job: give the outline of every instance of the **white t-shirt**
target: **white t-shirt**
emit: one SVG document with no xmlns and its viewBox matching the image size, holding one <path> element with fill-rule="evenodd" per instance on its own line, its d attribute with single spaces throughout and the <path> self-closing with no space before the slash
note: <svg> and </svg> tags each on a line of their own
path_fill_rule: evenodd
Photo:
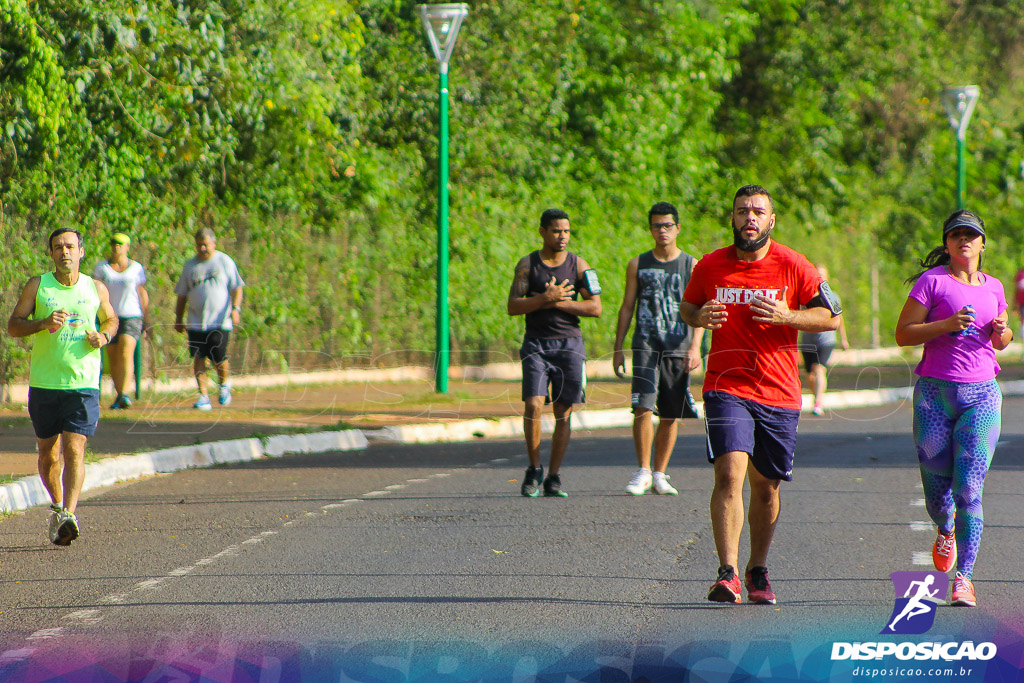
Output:
<svg viewBox="0 0 1024 683">
<path fill-rule="evenodd" d="M 190 330 L 232 330 L 230 292 L 245 285 L 234 261 L 223 252 L 217 251 L 207 261 L 201 261 L 196 256 L 186 262 L 175 289 L 175 293 L 188 299 L 186 328 Z"/>
<path fill-rule="evenodd" d="M 141 264 L 133 260 L 129 260 L 129 264 L 124 272 L 118 272 L 110 266 L 109 259 L 97 264 L 94 270 L 93 277 L 103 282 L 108 289 L 111 304 L 116 315 L 120 318 L 138 318 L 143 316 L 140 298 L 138 292 L 138 286 L 145 284 L 147 280 L 144 269 Z"/>
</svg>

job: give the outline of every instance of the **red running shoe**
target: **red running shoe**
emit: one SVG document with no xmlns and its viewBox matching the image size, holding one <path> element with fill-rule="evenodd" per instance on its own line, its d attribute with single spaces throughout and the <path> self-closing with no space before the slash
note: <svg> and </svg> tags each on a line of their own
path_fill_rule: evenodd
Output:
<svg viewBox="0 0 1024 683">
<path fill-rule="evenodd" d="M 708 600 L 713 602 L 732 603 L 736 604 L 741 603 L 741 585 L 733 567 L 724 564 L 718 571 L 718 580 L 711 588 L 708 595 Z"/>
<path fill-rule="evenodd" d="M 752 568 L 745 573 L 745 585 L 747 590 L 748 598 L 751 602 L 759 604 L 776 604 L 776 595 L 772 589 L 769 581 L 767 568 L 762 566 L 757 566 Z"/>
<path fill-rule="evenodd" d="M 955 538 L 955 531 L 946 536 L 939 529 L 933 548 L 933 563 L 936 570 L 944 573 L 949 571 L 955 565 L 957 558 L 957 550 Z"/>
<path fill-rule="evenodd" d="M 954 579 L 951 601 L 951 605 L 976 607 L 977 603 L 972 581 L 959 572 L 957 572 Z"/>
</svg>

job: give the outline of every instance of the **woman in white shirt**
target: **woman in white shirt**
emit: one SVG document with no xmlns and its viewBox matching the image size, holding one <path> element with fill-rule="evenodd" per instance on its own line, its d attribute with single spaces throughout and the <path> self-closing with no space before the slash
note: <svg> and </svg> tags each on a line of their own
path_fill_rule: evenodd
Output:
<svg viewBox="0 0 1024 683">
<path fill-rule="evenodd" d="M 130 239 L 126 234 L 118 232 L 110 237 L 110 257 L 96 266 L 93 276 L 103 282 L 109 290 L 111 303 L 119 320 L 117 332 L 105 348 L 107 366 L 116 390 L 116 398 L 110 408 L 115 410 L 131 407 L 131 400 L 125 392 L 125 385 L 135 349 L 144 330 L 149 301 L 148 293 L 145 287 L 146 277 L 144 269 L 138 262 L 128 258 Z"/>
</svg>

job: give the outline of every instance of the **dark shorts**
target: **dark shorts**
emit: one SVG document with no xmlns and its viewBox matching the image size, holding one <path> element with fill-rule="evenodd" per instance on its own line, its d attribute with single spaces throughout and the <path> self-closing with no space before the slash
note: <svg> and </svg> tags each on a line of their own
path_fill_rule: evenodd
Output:
<svg viewBox="0 0 1024 683">
<path fill-rule="evenodd" d="M 686 359 L 676 356 L 665 355 L 664 352 L 646 349 L 633 349 L 633 368 L 631 403 L 634 414 L 638 408 L 656 412 L 662 419 L 698 418 L 693 398 L 689 391 L 689 373 Z"/>
<path fill-rule="evenodd" d="M 756 470 L 766 478 L 776 480 L 792 481 L 792 469 L 799 416 L 799 410 L 769 406 L 719 391 L 709 391 L 704 394 L 704 407 L 707 436 L 707 456 L 710 463 L 716 456 L 735 451 L 748 453 Z"/>
<path fill-rule="evenodd" d="M 62 433 L 67 432 L 91 436 L 95 434 L 100 412 L 99 396 L 101 392 L 97 389 L 59 390 L 30 387 L 28 398 L 28 409 L 36 437 L 40 439 L 49 439 Z"/>
<path fill-rule="evenodd" d="M 812 365 L 819 364 L 826 367 L 835 347 L 832 345 L 818 345 L 813 347 L 801 346 L 804 361 L 807 372 L 812 372 Z"/>
<path fill-rule="evenodd" d="M 143 329 L 143 323 L 142 318 L 137 317 L 133 318 L 118 318 L 118 329 L 110 341 L 115 344 L 120 336 L 125 335 L 132 337 L 137 341 L 141 338 Z"/>
<path fill-rule="evenodd" d="M 230 330 L 187 330 L 189 356 L 193 358 L 198 357 L 210 359 L 214 363 L 220 365 L 227 357 L 227 352 L 230 335 Z"/>
<path fill-rule="evenodd" d="M 582 336 L 558 339 L 525 338 L 520 351 L 522 370 L 522 397 L 524 401 L 533 396 L 545 396 L 549 402 L 571 405 L 585 402 L 585 349 Z"/>
</svg>

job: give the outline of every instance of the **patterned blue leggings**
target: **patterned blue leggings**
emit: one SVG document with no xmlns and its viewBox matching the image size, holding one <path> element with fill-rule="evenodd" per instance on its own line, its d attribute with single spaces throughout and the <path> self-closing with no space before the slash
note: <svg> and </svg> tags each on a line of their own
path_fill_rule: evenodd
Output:
<svg viewBox="0 0 1024 683">
<path fill-rule="evenodd" d="M 957 550 L 957 570 L 969 578 L 972 574 L 983 530 L 982 496 L 984 480 L 990 465 L 1000 432 L 1002 394 L 995 380 L 973 383 L 963 383 L 920 377 L 914 389 L 914 436 L 918 454 L 927 511 L 937 526 L 947 533 L 954 525 L 954 512 Z"/>
</svg>

